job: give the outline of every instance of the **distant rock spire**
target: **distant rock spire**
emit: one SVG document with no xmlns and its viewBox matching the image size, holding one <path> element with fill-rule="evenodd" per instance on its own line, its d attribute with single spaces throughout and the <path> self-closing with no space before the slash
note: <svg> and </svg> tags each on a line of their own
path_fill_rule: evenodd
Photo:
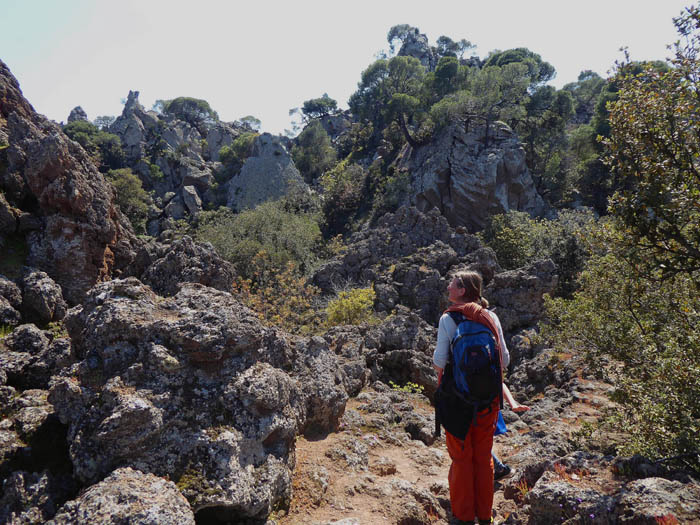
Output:
<svg viewBox="0 0 700 525">
<path fill-rule="evenodd" d="M 76 121 L 88 121 L 88 117 L 86 113 L 81 106 L 75 106 L 71 111 L 66 121 L 69 123 Z"/>
</svg>

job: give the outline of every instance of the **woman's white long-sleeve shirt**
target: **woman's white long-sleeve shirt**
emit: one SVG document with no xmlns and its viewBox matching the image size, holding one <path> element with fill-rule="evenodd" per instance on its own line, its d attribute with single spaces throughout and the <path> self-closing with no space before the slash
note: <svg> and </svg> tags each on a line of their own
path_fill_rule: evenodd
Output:
<svg viewBox="0 0 700 525">
<path fill-rule="evenodd" d="M 450 344 L 457 328 L 457 326 L 450 315 L 445 312 L 440 319 L 438 329 L 438 333 L 436 347 L 433 355 L 433 359 L 435 366 L 444 369 L 447 363 L 450 349 Z M 494 312 L 488 311 L 497 329 L 499 342 L 501 349 L 501 359 L 502 367 L 505 371 L 510 361 L 510 357 L 508 349 L 504 339 L 503 332 L 500 321 Z"/>
</svg>

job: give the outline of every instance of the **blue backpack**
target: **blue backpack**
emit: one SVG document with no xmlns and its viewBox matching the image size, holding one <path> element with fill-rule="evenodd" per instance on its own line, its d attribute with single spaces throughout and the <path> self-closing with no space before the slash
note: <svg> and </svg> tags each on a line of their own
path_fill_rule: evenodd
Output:
<svg viewBox="0 0 700 525">
<path fill-rule="evenodd" d="M 459 439 L 463 439 L 472 424 L 476 422 L 477 413 L 490 407 L 495 399 L 499 397 L 502 409 L 502 376 L 500 358 L 494 336 L 490 329 L 483 324 L 468 319 L 458 312 L 447 312 L 458 327 L 451 342 L 449 359 L 443 374 L 443 379 L 435 395 L 436 417 L 436 435 L 439 435 L 439 425 L 442 424 L 446 430 Z"/>
</svg>

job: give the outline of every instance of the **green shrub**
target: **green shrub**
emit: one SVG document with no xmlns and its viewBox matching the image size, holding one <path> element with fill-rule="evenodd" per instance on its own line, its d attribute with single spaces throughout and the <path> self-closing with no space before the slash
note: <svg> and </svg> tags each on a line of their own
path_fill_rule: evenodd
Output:
<svg viewBox="0 0 700 525">
<path fill-rule="evenodd" d="M 354 325 L 369 322 L 376 322 L 373 307 L 376 295 L 373 288 L 359 288 L 340 292 L 336 299 L 331 300 L 326 308 L 327 322 L 329 326 L 344 325 Z"/>
<path fill-rule="evenodd" d="M 172 115 L 181 120 L 183 120 L 195 126 L 200 123 L 209 119 L 217 121 L 219 116 L 210 106 L 208 102 L 204 100 L 190 97 L 179 97 L 171 100 L 164 100 L 155 102 L 162 108 L 163 113 Z"/>
<path fill-rule="evenodd" d="M 640 274 L 637 267 L 623 259 L 624 251 L 618 251 L 620 239 L 627 234 L 609 226 L 600 236 L 600 252 L 588 261 L 581 278 L 581 289 L 569 300 L 563 298 L 549 299 L 546 303 L 548 322 L 542 326 L 542 336 L 551 344 L 586 356 L 590 369 L 616 387 L 611 398 L 620 405 L 605 421 L 614 429 L 621 430 L 629 435 L 619 452 L 626 454 L 640 453 L 651 458 L 677 457 L 675 463 L 689 465 L 700 472 L 700 458 L 696 455 L 700 447 L 700 336 L 696 328 L 700 325 L 700 298 L 690 276 L 681 274 L 663 281 L 658 280 L 659 274 Z M 610 245 L 616 246 L 612 251 L 605 250 Z"/>
<path fill-rule="evenodd" d="M 153 163 L 149 163 L 149 173 L 152 180 L 157 181 L 162 181 L 164 178 L 164 174 L 160 167 L 157 164 Z"/>
<path fill-rule="evenodd" d="M 336 153 L 331 143 L 330 138 L 323 127 L 320 121 L 314 120 L 305 128 L 296 140 L 296 143 L 292 149 L 291 153 L 295 164 L 303 176 L 306 182 L 311 183 L 318 179 L 324 172 L 332 167 L 336 161 Z"/>
<path fill-rule="evenodd" d="M 211 242 L 221 256 L 235 265 L 240 275 L 249 279 L 267 279 L 284 270 L 289 262 L 294 263 L 302 273 L 308 272 L 316 263 L 318 259 L 316 253 L 321 243 L 321 234 L 317 218 L 314 214 L 299 214 L 285 210 L 285 200 L 266 202 L 253 209 L 246 210 L 236 215 L 225 207 L 213 212 L 203 212 L 194 234 L 198 240 Z M 262 269 L 253 264 L 253 260 L 261 251 L 266 254 L 259 262 L 264 262 Z"/>
<path fill-rule="evenodd" d="M 332 169 L 323 174 L 320 179 L 321 186 L 323 190 L 324 202 L 323 208 L 327 233 L 331 235 L 347 231 L 351 225 L 350 220 L 360 207 L 367 174 L 359 164 L 349 164 L 347 160 L 338 164 Z"/>
<path fill-rule="evenodd" d="M 254 141 L 260 135 L 255 132 L 244 132 L 234 139 L 231 146 L 223 146 L 219 151 L 219 160 L 228 167 L 238 169 L 252 153 Z"/>
<path fill-rule="evenodd" d="M 121 145 L 121 141 L 118 136 L 101 130 L 93 124 L 87 121 L 74 121 L 64 126 L 63 130 L 66 135 L 73 140 L 79 143 L 92 158 L 95 163 L 103 173 L 111 169 L 117 169 L 122 168 L 125 164 L 125 157 Z"/>
<path fill-rule="evenodd" d="M 145 233 L 146 222 L 148 215 L 149 207 L 152 201 L 148 193 L 143 189 L 141 180 L 128 168 L 114 170 L 110 170 L 106 177 L 116 190 L 115 202 L 130 221 L 136 233 L 141 234 Z"/>
<path fill-rule="evenodd" d="M 514 211 L 491 217 L 487 226 L 479 235 L 482 240 L 495 251 L 500 265 L 506 269 L 515 269 L 544 258 L 551 258 L 558 267 L 559 283 L 555 294 L 569 296 L 577 288 L 577 279 L 589 254 L 589 248 L 585 240 L 596 227 L 595 216 L 589 211 L 561 210 L 556 220 L 533 219 L 527 213 Z"/>
</svg>

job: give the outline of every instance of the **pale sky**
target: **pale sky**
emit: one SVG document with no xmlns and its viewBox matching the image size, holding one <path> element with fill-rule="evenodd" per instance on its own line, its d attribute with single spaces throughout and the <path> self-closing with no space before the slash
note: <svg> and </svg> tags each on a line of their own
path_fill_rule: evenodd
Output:
<svg viewBox="0 0 700 525">
<path fill-rule="evenodd" d="M 633 60 L 663 59 L 671 55 L 666 46 L 677 39 L 672 20 L 690 0 L 431 0 L 347 0 L 265 0 L 259 1 L 165 0 L 0 0 L 0 58 L 9 66 L 34 109 L 57 121 L 65 121 L 72 107 L 82 105 L 91 120 L 100 115 L 119 115 L 129 90 L 140 90 L 140 102 L 149 109 L 155 100 L 189 96 L 207 100 L 223 121 L 231 121 L 251 114 L 262 120 L 262 129 L 277 134 L 290 127 L 288 110 L 326 92 L 344 108 L 364 69 L 372 63 L 378 51 L 389 48 L 385 38 L 390 26 L 406 23 L 419 28 L 433 45 L 441 34 L 456 40 L 466 38 L 477 46 L 475 53 L 482 58 L 495 49 L 527 47 L 553 65 L 558 73 L 552 84 L 558 87 L 575 80 L 581 70 L 590 69 L 604 76 L 621 56 L 620 47 L 627 46 Z"/>
</svg>

